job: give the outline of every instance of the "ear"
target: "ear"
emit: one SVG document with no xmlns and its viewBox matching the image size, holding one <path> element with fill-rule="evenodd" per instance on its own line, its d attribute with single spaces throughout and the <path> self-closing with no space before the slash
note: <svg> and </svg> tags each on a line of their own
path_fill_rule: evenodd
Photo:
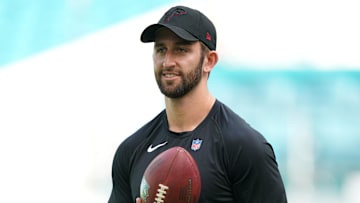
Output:
<svg viewBox="0 0 360 203">
<path fill-rule="evenodd" d="M 206 55 L 206 60 L 203 62 L 205 62 L 204 67 L 204 71 L 208 73 L 210 73 L 213 68 L 214 68 L 218 61 L 218 53 L 215 51 L 209 51 Z"/>
</svg>

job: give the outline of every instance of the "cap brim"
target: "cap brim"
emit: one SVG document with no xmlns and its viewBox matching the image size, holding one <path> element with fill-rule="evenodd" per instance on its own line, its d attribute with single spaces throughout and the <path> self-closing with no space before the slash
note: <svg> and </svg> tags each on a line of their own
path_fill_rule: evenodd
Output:
<svg viewBox="0 0 360 203">
<path fill-rule="evenodd" d="M 156 31 L 161 28 L 164 27 L 168 28 L 169 29 L 173 32 L 179 37 L 187 41 L 198 41 L 198 39 L 192 35 L 192 34 L 181 28 L 176 26 L 160 24 L 154 24 L 149 26 L 142 32 L 141 37 L 141 41 L 144 42 L 153 42 L 155 41 Z"/>
</svg>

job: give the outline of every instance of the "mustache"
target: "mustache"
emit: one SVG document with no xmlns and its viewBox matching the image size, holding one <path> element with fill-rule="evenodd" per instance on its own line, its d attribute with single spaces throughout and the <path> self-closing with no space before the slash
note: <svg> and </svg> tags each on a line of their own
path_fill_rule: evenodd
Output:
<svg viewBox="0 0 360 203">
<path fill-rule="evenodd" d="M 181 70 L 174 68 L 164 68 L 160 70 L 159 73 L 160 75 L 165 74 L 172 74 L 179 75 L 183 75 L 183 74 L 182 70 Z"/>
</svg>

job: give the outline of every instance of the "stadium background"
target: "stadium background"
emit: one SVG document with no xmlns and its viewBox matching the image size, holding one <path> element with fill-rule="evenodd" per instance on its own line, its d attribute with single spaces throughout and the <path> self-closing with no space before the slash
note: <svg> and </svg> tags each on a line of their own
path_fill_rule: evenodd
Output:
<svg viewBox="0 0 360 203">
<path fill-rule="evenodd" d="M 151 56 L 152 44 L 142 44 L 139 40 L 140 33 L 144 27 L 156 21 L 172 5 L 183 4 L 197 8 L 209 16 L 217 26 L 220 61 L 210 78 L 210 87 L 215 96 L 231 107 L 257 129 L 273 144 L 287 190 L 289 202 L 328 203 L 336 202 L 349 203 L 360 203 L 360 51 L 359 2 L 350 0 L 340 1 L 311 0 L 239 1 L 222 1 L 200 0 L 187 1 L 143 0 L 129 1 L 117 0 L 34 0 L 30 2 L 23 0 L 1 0 L 0 9 L 0 178 L 0 202 L 106 202 L 111 189 L 111 164 L 114 153 L 121 141 L 163 109 L 163 100 L 153 79 Z"/>
</svg>

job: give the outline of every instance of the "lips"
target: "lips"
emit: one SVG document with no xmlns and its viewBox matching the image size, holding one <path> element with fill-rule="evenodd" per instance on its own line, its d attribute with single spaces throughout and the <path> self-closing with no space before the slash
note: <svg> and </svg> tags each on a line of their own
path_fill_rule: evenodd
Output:
<svg viewBox="0 0 360 203">
<path fill-rule="evenodd" d="M 179 76 L 179 74 L 175 72 L 162 72 L 162 76 L 165 78 L 169 79 L 174 78 Z"/>
<path fill-rule="evenodd" d="M 169 74 L 164 74 L 162 75 L 166 78 L 171 78 L 176 76 L 178 75 L 171 73 L 167 73 Z"/>
</svg>

